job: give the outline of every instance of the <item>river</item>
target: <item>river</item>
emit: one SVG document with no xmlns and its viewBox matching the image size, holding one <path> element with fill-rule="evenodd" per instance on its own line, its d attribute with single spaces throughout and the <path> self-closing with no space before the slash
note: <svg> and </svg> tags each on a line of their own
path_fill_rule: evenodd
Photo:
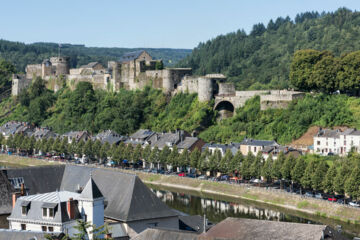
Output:
<svg viewBox="0 0 360 240">
<path fill-rule="evenodd" d="M 148 185 L 153 192 L 164 202 L 170 207 L 174 209 L 189 215 L 205 215 L 208 220 L 213 223 L 217 223 L 228 217 L 245 218 L 278 221 L 302 223 L 315 224 L 324 224 L 329 225 L 335 229 L 341 226 L 343 234 L 351 238 L 360 235 L 360 226 L 358 225 L 342 222 L 324 217 L 307 214 L 302 212 L 294 211 L 270 205 L 247 200 L 233 199 L 217 195 L 204 194 L 202 193 L 191 191 L 184 191 L 176 189 L 165 188 L 152 185 Z"/>
</svg>

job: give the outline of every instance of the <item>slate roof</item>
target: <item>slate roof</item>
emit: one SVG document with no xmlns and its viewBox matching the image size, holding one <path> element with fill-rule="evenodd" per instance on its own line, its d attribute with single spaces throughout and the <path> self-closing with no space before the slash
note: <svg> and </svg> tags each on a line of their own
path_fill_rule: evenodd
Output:
<svg viewBox="0 0 360 240">
<path fill-rule="evenodd" d="M 106 130 L 96 135 L 93 139 L 94 140 L 99 140 L 103 145 L 106 141 L 107 142 L 111 145 L 115 143 L 117 144 L 121 142 L 126 140 L 126 137 L 124 136 L 122 136 L 111 130 Z"/>
<path fill-rule="evenodd" d="M 0 172 L 0 215 L 4 214 L 8 214 L 10 209 L 12 208 L 12 203 L 11 198 L 12 200 L 12 194 L 15 190 L 8 180 L 6 176 L 3 172 Z"/>
<path fill-rule="evenodd" d="M 340 136 L 341 131 L 339 130 L 325 129 L 321 129 L 320 127 L 320 129 L 316 135 L 314 136 L 316 137 L 320 137 L 335 138 L 339 138 Z"/>
<path fill-rule="evenodd" d="M 360 135 L 360 131 L 356 129 L 352 128 L 348 128 L 350 129 L 347 129 L 340 133 L 340 135 L 348 135 L 352 136 L 351 135 L 355 136 L 359 136 Z"/>
<path fill-rule="evenodd" d="M 134 133 L 135 134 L 130 135 L 130 139 L 136 140 L 139 141 L 139 140 L 142 141 L 146 140 L 148 138 L 154 134 L 155 133 L 148 129 L 139 129 L 139 130 Z"/>
<path fill-rule="evenodd" d="M 0 239 L 13 240 L 36 240 L 34 239 L 41 240 L 46 240 L 45 235 L 47 234 L 43 232 L 27 231 L 14 230 L 4 229 L 0 229 Z"/>
<path fill-rule="evenodd" d="M 2 170 L 8 178 L 13 177 L 23 177 L 27 193 L 31 194 L 53 192 L 57 190 L 75 192 L 80 188 L 84 189 L 85 186 L 89 180 L 91 172 L 94 181 L 100 190 L 108 204 L 104 210 L 105 217 L 126 222 L 147 219 L 170 217 L 174 217 L 178 215 L 158 198 L 136 175 L 124 173 L 108 169 L 93 168 L 73 165 L 60 165 L 58 166 L 48 166 L 24 168 Z M 12 212 L 10 207 L 8 213 Z"/>
<path fill-rule="evenodd" d="M 91 176 L 88 182 L 85 187 L 81 193 L 79 197 L 82 199 L 93 199 L 102 198 L 103 196 L 101 192 L 96 184 L 92 178 Z"/>
<path fill-rule="evenodd" d="M 108 169 L 91 168 L 71 165 L 67 165 L 64 174 L 60 189 L 70 191 L 77 191 L 78 185 L 83 188 L 88 181 L 91 171 L 93 179 L 108 203 L 104 211 L 104 215 L 105 217 L 126 222 L 131 221 L 156 218 L 177 216 L 177 214 L 173 211 L 154 194 L 136 175 L 124 173 Z"/>
<path fill-rule="evenodd" d="M 83 137 L 87 138 L 88 137 L 90 136 L 88 132 L 86 131 L 71 131 L 69 132 L 68 132 L 62 135 L 64 137 L 68 137 L 68 140 L 71 141 L 72 139 L 76 139 L 74 140 L 78 141 Z"/>
<path fill-rule="evenodd" d="M 35 128 L 35 129 L 33 134 L 36 139 L 40 139 L 45 137 L 46 138 L 56 137 L 57 135 L 49 129 L 47 128 Z"/>
<path fill-rule="evenodd" d="M 178 145 L 177 143 L 177 148 L 180 149 L 189 149 L 200 139 L 196 137 L 187 137 L 183 140 L 185 141 L 181 141 Z"/>
<path fill-rule="evenodd" d="M 4 124 L 0 127 L 0 132 L 5 136 L 7 136 L 15 134 L 17 129 L 23 124 L 23 123 L 15 121 L 12 121 L 8 122 Z"/>
<path fill-rule="evenodd" d="M 132 238 L 132 240 L 183 240 L 194 240 L 198 239 L 198 235 L 194 233 L 186 231 L 175 230 L 165 229 L 161 229 L 149 228 Z"/>
<path fill-rule="evenodd" d="M 273 146 L 280 145 L 275 141 L 261 140 L 257 140 L 249 138 L 245 138 L 241 143 L 240 141 L 240 145 L 244 145 L 257 146 Z"/>
<path fill-rule="evenodd" d="M 139 50 L 138 51 L 128 52 L 126 53 L 120 58 L 120 62 L 128 62 L 134 60 L 135 60 L 144 52 L 146 51 L 142 50 Z"/>
<path fill-rule="evenodd" d="M 237 151 L 238 151 L 240 147 L 240 143 L 221 144 L 212 143 L 207 143 L 202 147 L 202 151 L 204 151 L 207 147 L 208 149 L 213 148 L 220 149 L 221 151 L 225 153 L 227 149 L 230 149 L 233 154 L 234 155 L 235 155 Z"/>
<path fill-rule="evenodd" d="M 38 222 L 55 223 L 62 223 L 66 222 L 71 221 L 67 212 L 66 207 L 67 202 L 69 198 L 76 198 L 80 194 L 73 192 L 61 191 L 63 192 L 53 192 L 41 194 L 25 196 L 18 198 L 16 202 L 15 206 L 11 214 L 8 218 L 10 220 L 18 220 L 16 221 L 26 220 Z M 55 209 L 53 218 L 43 218 L 42 213 L 42 209 L 43 207 Z M 25 203 L 28 207 L 28 211 L 26 215 L 22 215 L 21 211 L 21 207 L 25 205 L 22 204 Z M 78 208 L 74 208 L 75 212 L 75 219 L 81 218 Z"/>
<path fill-rule="evenodd" d="M 282 222 L 261 220 L 238 218 L 231 218 L 229 217 L 219 223 L 206 232 L 200 235 L 199 239 L 248 239 L 257 240 L 270 239 L 285 240 L 291 239 L 314 240 L 321 240 L 324 233 L 325 239 L 334 239 L 338 240 L 347 239 L 335 231 L 325 225 L 304 224 L 298 223 Z"/>
<path fill-rule="evenodd" d="M 183 224 L 190 228 L 194 231 L 198 233 L 202 233 L 204 230 L 204 218 L 201 216 L 197 215 L 193 215 L 191 216 L 179 216 L 179 220 L 180 226 Z M 210 223 L 208 222 L 206 229 L 207 230 L 212 227 L 212 223 Z M 182 229 L 185 230 L 187 229 Z"/>
<path fill-rule="evenodd" d="M 182 130 L 171 133 L 173 132 L 161 133 L 156 133 L 147 139 L 150 143 L 152 148 L 153 147 L 157 146 L 160 149 L 164 148 L 166 146 L 171 147 L 181 142 L 181 140 L 185 139 L 185 137 L 191 135 L 186 132 Z"/>
</svg>

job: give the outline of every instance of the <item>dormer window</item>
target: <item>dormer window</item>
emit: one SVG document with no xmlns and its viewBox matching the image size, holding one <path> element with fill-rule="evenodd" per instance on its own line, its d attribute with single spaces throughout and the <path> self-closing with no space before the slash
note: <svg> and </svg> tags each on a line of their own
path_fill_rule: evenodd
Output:
<svg viewBox="0 0 360 240">
<path fill-rule="evenodd" d="M 55 209 L 57 205 L 57 203 L 44 203 L 42 206 L 42 214 L 43 218 L 54 218 L 55 213 Z"/>
<path fill-rule="evenodd" d="M 21 204 L 21 212 L 23 216 L 26 216 L 27 215 L 30 203 L 29 201 L 23 201 Z"/>
<path fill-rule="evenodd" d="M 53 218 L 54 216 L 54 208 L 49 208 L 49 217 Z"/>
</svg>

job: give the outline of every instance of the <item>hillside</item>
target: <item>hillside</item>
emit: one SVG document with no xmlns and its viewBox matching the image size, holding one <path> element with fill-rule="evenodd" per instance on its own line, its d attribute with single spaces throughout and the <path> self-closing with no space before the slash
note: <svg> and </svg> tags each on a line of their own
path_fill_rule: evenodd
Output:
<svg viewBox="0 0 360 240">
<path fill-rule="evenodd" d="M 346 126 L 360 128 L 360 98 L 350 97 L 346 95 L 331 95 L 320 93 L 308 94 L 302 99 L 295 100 L 285 109 L 269 109 L 261 112 L 259 96 L 253 98 L 247 101 L 245 105 L 237 110 L 233 117 L 217 122 L 217 112 L 213 110 L 213 102 L 199 102 L 196 94 L 178 94 L 170 98 L 158 90 L 147 87 L 143 90 L 130 91 L 123 89 L 116 93 L 93 89 L 91 83 L 81 81 L 73 92 L 66 87 L 55 93 L 46 89 L 44 81 L 38 78 L 28 90 L 20 95 L 16 103 L 10 98 L 0 103 L 0 112 L 8 113 L 0 117 L 0 125 L 10 120 L 26 121 L 41 126 L 50 126 L 55 132 L 62 133 L 73 130 L 87 130 L 92 133 L 96 133 L 102 130 L 111 129 L 121 134 L 130 134 L 141 128 L 147 128 L 157 131 L 165 131 L 181 129 L 191 132 L 196 131 L 200 133 L 199 137 L 208 142 L 216 142 L 225 143 L 241 141 L 245 136 L 260 139 L 276 140 L 282 144 L 288 144 L 302 136 L 311 126 L 331 127 L 336 126 Z"/>
<path fill-rule="evenodd" d="M 333 52 L 336 57 L 351 51 L 355 51 L 360 49 L 360 43 L 358 40 L 360 36 L 360 13 L 342 8 L 333 13 L 325 13 L 309 12 L 298 14 L 293 21 L 288 17 L 284 18 L 280 17 L 275 20 L 271 20 L 267 25 L 259 24 L 254 25 L 252 31 L 248 34 L 241 30 L 214 38 L 197 46 L 188 57 L 180 62 L 179 66 L 193 67 L 195 74 L 202 74 L 218 72 L 224 73 L 228 76 L 230 81 L 235 82 L 237 89 L 268 89 L 285 88 L 289 86 L 289 74 L 291 58 L 296 50 L 304 49 L 327 50 Z"/>
<path fill-rule="evenodd" d="M 45 59 L 51 56 L 58 56 L 58 43 L 40 43 L 26 44 L 19 42 L 15 42 L 3 40 L 0 40 L 0 59 L 2 58 L 14 64 L 18 70 L 23 72 L 27 64 L 40 63 Z M 90 62 L 96 61 L 100 62 L 105 66 L 107 66 L 107 61 L 119 59 L 124 53 L 141 49 L 139 48 L 109 48 L 87 47 L 83 45 L 61 44 L 61 54 L 63 55 L 70 56 L 71 67 L 76 67 L 87 64 Z M 192 51 L 188 49 L 149 48 L 140 48 L 142 49 L 148 51 L 150 55 L 157 59 L 163 59 L 165 65 L 170 66 L 176 64 L 181 59 L 185 58 Z"/>
</svg>

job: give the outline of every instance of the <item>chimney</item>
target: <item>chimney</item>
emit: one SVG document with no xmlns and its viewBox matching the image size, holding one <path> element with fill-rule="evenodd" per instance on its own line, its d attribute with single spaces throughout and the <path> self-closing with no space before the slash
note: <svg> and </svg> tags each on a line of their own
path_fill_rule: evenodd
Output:
<svg viewBox="0 0 360 240">
<path fill-rule="evenodd" d="M 19 192 L 16 192 L 12 194 L 12 206 L 14 209 L 16 202 L 17 198 L 21 195 L 20 194 Z"/>
<path fill-rule="evenodd" d="M 20 194 L 21 196 L 25 196 L 25 190 L 24 183 L 21 183 L 21 187 Z"/>
<path fill-rule="evenodd" d="M 74 219 L 75 217 L 75 204 L 73 198 L 69 198 L 68 202 L 67 203 L 67 209 L 68 215 L 70 219 Z"/>
</svg>

